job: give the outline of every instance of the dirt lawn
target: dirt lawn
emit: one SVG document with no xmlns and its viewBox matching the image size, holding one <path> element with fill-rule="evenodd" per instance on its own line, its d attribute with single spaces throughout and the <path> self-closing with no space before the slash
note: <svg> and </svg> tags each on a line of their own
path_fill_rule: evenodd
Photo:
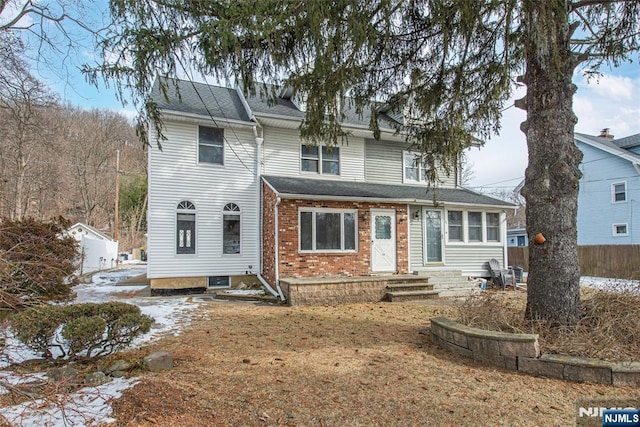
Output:
<svg viewBox="0 0 640 427">
<path fill-rule="evenodd" d="M 195 321 L 180 336 L 165 338 L 153 347 L 173 352 L 176 367 L 171 371 L 143 374 L 139 384 L 114 403 L 114 415 L 121 426 L 153 425 L 170 426 L 418 426 L 512 425 L 537 426 L 575 425 L 576 399 L 614 397 L 640 399 L 640 389 L 581 384 L 527 376 L 477 363 L 440 349 L 431 342 L 428 331 L 430 317 L 454 314 L 454 309 L 444 304 L 423 305 L 387 303 L 297 308 L 226 302 L 204 303 Z M 148 347 L 130 356 L 149 353 Z"/>
</svg>

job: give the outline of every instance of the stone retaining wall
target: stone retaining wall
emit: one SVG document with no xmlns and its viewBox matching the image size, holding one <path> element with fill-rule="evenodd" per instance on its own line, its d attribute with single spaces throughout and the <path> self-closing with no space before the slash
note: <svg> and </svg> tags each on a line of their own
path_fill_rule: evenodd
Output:
<svg viewBox="0 0 640 427">
<path fill-rule="evenodd" d="M 594 359 L 548 354 L 540 355 L 538 335 L 530 334 L 514 334 L 482 330 L 466 326 L 443 317 L 431 318 L 431 337 L 434 343 L 441 347 L 469 358 L 503 368 L 534 375 L 557 378 L 570 381 L 599 383 L 617 386 L 640 386 L 640 363 L 636 362 L 615 363 Z"/>
</svg>

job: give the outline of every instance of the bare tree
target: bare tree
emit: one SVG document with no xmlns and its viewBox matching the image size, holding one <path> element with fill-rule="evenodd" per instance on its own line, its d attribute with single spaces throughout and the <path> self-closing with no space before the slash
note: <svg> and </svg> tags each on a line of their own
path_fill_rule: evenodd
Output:
<svg viewBox="0 0 640 427">
<path fill-rule="evenodd" d="M 4 47 L 0 49 L 0 105 L 5 119 L 0 126 L 4 137 L 2 141 L 3 181 L 13 194 L 12 200 L 7 200 L 11 218 L 21 219 L 28 213 L 32 188 L 29 174 L 35 174 L 38 170 L 33 166 L 38 162 L 38 153 L 50 146 L 50 137 L 51 129 L 47 129 L 45 117 L 46 109 L 55 105 L 56 101 L 55 96 L 38 80 L 29 71 L 24 60 L 15 55 L 16 46 L 20 47 L 20 42 L 11 35 L 0 33 L 0 42 Z M 15 48 L 10 50 L 9 45 Z"/>
</svg>

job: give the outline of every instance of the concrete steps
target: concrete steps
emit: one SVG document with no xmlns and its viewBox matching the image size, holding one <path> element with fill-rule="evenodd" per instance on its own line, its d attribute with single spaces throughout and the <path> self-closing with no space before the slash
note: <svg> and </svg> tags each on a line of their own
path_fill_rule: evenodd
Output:
<svg viewBox="0 0 640 427">
<path fill-rule="evenodd" d="M 384 300 L 392 302 L 416 300 L 420 300 L 438 297 L 438 291 L 435 291 L 433 286 L 426 277 L 421 277 L 414 275 L 405 275 L 395 278 L 386 286 Z"/>
</svg>

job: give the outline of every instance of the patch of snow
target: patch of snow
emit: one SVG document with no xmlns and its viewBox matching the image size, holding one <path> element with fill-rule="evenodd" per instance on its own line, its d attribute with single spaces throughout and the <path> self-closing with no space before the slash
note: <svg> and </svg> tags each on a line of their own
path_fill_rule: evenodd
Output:
<svg viewBox="0 0 640 427">
<path fill-rule="evenodd" d="M 72 394 L 58 395 L 56 399 L 39 399 L 11 406 L 0 408 L 0 413 L 11 425 L 20 426 L 45 426 L 49 427 L 88 426 L 100 425 L 104 423 L 111 423 L 116 420 L 111 418 L 112 408 L 109 402 L 112 399 L 121 397 L 123 391 L 133 386 L 138 382 L 137 378 L 117 378 L 110 382 L 96 387 L 85 387 Z"/>
<path fill-rule="evenodd" d="M 10 371 L 0 371 L 0 381 L 11 386 L 22 385 L 42 381 L 48 379 L 47 375 L 43 373 L 23 374 L 16 374 Z M 8 393 L 10 391 L 0 385 L 0 395 Z"/>
<path fill-rule="evenodd" d="M 235 289 L 229 289 L 219 293 L 231 295 L 264 295 L 266 291 L 262 290 L 253 290 L 249 289 L 245 290 Z"/>
<path fill-rule="evenodd" d="M 134 340 L 132 347 L 147 343 L 167 334 L 178 335 L 191 320 L 192 312 L 203 299 L 185 297 L 154 297 L 134 296 L 136 291 L 142 290 L 145 286 L 116 286 L 116 282 L 145 273 L 145 269 L 129 268 L 96 273 L 92 279 L 92 283 L 79 285 L 73 288 L 77 295 L 75 303 L 121 301 L 139 306 L 142 313 L 152 317 L 156 320 L 148 333 Z M 99 387 L 86 387 L 73 394 L 59 396 L 55 399 L 37 400 L 0 409 L 0 416 L 4 416 L 12 425 L 73 426 L 97 425 L 116 421 L 108 416 L 112 413 L 108 400 L 120 397 L 123 391 L 137 383 L 136 379 L 125 379 L 119 378 Z M 11 331 L 8 327 L 3 333 L 6 341 L 0 368 L 31 359 L 40 357 L 14 337 Z M 0 371 L 0 379 L 11 385 L 32 382 L 47 378 L 44 373 L 20 375 L 7 371 Z M 0 386 L 0 394 L 7 392 Z"/>
<path fill-rule="evenodd" d="M 0 368 L 3 368 L 32 359 L 40 359 L 41 357 L 20 341 L 15 337 L 13 331 L 8 327 L 3 329 L 0 335 L 5 341 L 4 347 L 2 350 L 2 356 L 0 360 Z"/>
<path fill-rule="evenodd" d="M 616 292 L 627 292 L 633 295 L 640 295 L 640 281 L 635 280 L 631 280 L 608 278 L 582 276 L 580 280 L 580 285 L 583 286 L 601 290 Z"/>
</svg>

